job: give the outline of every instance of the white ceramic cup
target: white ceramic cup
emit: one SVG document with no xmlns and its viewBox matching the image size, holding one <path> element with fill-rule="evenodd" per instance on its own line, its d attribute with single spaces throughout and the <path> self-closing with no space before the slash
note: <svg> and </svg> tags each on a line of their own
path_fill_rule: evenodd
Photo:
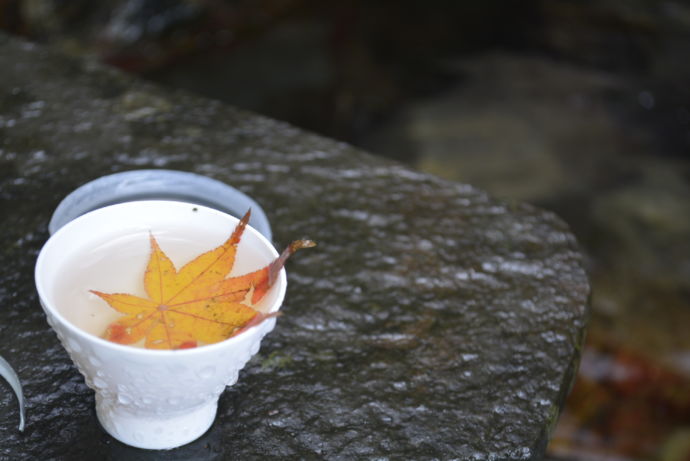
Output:
<svg viewBox="0 0 690 461">
<path fill-rule="evenodd" d="M 154 232 L 179 225 L 181 219 L 187 225 L 191 223 L 217 234 L 219 243 L 228 237 L 238 222 L 236 218 L 213 209 L 187 203 L 167 201 L 139 201 L 123 203 L 99 209 L 81 216 L 58 230 L 46 243 L 39 254 L 35 270 L 35 279 L 40 301 L 50 324 L 87 383 L 96 393 L 96 412 L 101 425 L 113 437 L 131 446 L 150 449 L 170 449 L 193 441 L 207 430 L 215 418 L 218 398 L 225 388 L 238 380 L 238 373 L 259 349 L 261 339 L 275 327 L 275 318 L 270 318 L 234 337 L 218 343 L 185 350 L 151 350 L 113 343 L 86 332 L 67 320 L 61 311 L 70 306 L 56 306 L 56 278 L 66 260 L 76 252 L 83 252 L 103 241 L 131 232 Z M 278 256 L 272 245 L 258 232 L 247 225 L 238 248 L 237 258 L 247 270 L 242 273 L 261 268 Z M 284 269 L 262 302 L 266 312 L 275 312 L 280 308 L 286 289 L 286 276 Z"/>
</svg>

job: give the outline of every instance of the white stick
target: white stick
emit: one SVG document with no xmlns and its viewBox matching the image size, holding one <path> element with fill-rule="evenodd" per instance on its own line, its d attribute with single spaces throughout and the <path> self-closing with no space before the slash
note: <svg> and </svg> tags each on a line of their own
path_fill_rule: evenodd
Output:
<svg viewBox="0 0 690 461">
<path fill-rule="evenodd" d="M 23 432 L 25 423 L 25 403 L 21 383 L 16 373 L 9 363 L 5 359 L 0 356 L 0 375 L 2 375 L 14 390 L 19 404 L 20 418 L 19 430 Z"/>
</svg>

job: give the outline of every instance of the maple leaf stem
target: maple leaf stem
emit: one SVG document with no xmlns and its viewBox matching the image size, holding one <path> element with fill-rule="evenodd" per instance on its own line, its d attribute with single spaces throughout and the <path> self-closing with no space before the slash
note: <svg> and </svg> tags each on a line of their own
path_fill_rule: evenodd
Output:
<svg viewBox="0 0 690 461">
<path fill-rule="evenodd" d="M 283 251 L 279 257 L 272 262 L 269 266 L 268 283 L 268 287 L 271 287 L 274 283 L 288 258 L 297 251 L 304 248 L 316 247 L 316 242 L 306 239 L 302 240 L 296 240 L 290 243 Z"/>
</svg>

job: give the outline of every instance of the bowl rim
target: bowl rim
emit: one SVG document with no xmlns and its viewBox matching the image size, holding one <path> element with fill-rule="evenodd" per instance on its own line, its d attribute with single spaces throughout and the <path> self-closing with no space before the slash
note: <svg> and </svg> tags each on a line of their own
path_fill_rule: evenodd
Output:
<svg viewBox="0 0 690 461">
<path fill-rule="evenodd" d="M 54 211 L 49 222 L 49 231 L 51 235 L 77 217 L 100 208 L 123 202 L 161 200 L 180 201 L 202 205 L 219 210 L 239 218 L 251 207 L 252 211 L 250 224 L 270 241 L 272 234 L 270 223 L 263 209 L 256 201 L 236 188 L 217 180 L 191 172 L 163 169 L 137 169 L 106 175 L 90 181 L 78 187 L 62 199 Z"/>
</svg>

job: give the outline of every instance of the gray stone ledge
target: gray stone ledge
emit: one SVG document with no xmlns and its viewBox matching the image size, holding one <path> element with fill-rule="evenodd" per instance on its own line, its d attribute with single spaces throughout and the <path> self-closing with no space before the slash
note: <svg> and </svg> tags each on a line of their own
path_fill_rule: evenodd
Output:
<svg viewBox="0 0 690 461">
<path fill-rule="evenodd" d="M 589 287 L 576 242 L 565 224 L 551 213 L 524 204 L 501 202 L 470 186 L 445 181 L 275 121 L 185 93 L 166 90 L 93 63 L 71 60 L 52 51 L 0 35 L 0 318 L 1 355 L 14 365 L 26 389 L 28 418 L 25 433 L 17 433 L 17 408 L 8 386 L 0 404 L 0 459 L 80 458 L 125 459 L 267 459 L 537 459 L 541 457 L 576 369 L 587 317 Z M 105 434 L 96 421 L 93 396 L 46 323 L 33 288 L 33 263 L 47 235 L 48 218 L 62 197 L 81 184 L 105 174 L 139 168 L 168 168 L 200 173 L 235 186 L 261 203 L 270 220 L 278 248 L 297 237 L 307 236 L 319 242 L 319 248 L 303 253 L 288 264 L 289 283 L 284 312 L 274 332 L 265 339 L 260 353 L 242 372 L 238 383 L 222 394 L 217 422 L 201 439 L 171 452 L 145 452 L 122 445 Z"/>
</svg>

